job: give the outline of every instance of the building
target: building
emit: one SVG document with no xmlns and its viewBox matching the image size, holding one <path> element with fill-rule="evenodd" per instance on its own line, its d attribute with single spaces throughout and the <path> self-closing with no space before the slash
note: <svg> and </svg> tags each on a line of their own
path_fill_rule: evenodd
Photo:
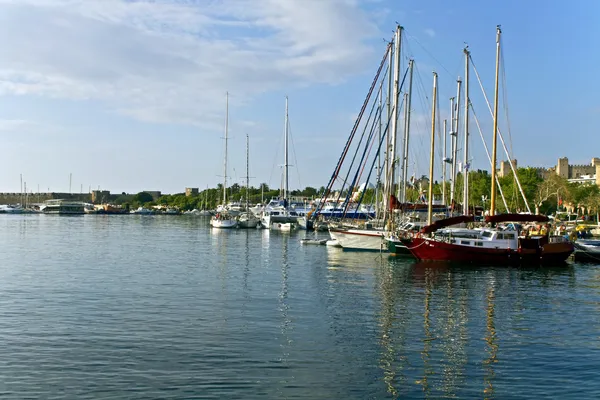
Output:
<svg viewBox="0 0 600 400">
<path fill-rule="evenodd" d="M 500 163 L 500 167 L 498 171 L 498 175 L 499 177 L 503 177 L 511 175 L 511 167 L 509 161 L 501 161 Z M 516 171 L 517 165 L 517 160 L 513 158 L 512 163 Z"/>
<path fill-rule="evenodd" d="M 186 187 L 185 190 L 185 195 L 188 197 L 193 196 L 197 196 L 199 193 L 199 189 L 197 188 L 192 188 Z"/>
<path fill-rule="evenodd" d="M 97 204 L 103 203 L 108 201 L 110 197 L 110 191 L 104 190 L 92 190 L 91 195 L 91 199 L 92 203 Z"/>
<path fill-rule="evenodd" d="M 567 180 L 570 182 L 595 184 L 600 186 L 600 158 L 593 158 L 590 164 L 586 165 L 570 165 L 567 157 L 562 158 L 559 158 L 556 166 L 548 168 L 540 167 L 534 167 L 539 177 L 545 180 L 549 175 L 554 173 Z M 501 161 L 498 173 L 499 177 L 509 176 L 511 173 L 510 165 L 508 161 Z M 512 160 L 514 167 L 517 168 L 517 160 Z"/>
</svg>

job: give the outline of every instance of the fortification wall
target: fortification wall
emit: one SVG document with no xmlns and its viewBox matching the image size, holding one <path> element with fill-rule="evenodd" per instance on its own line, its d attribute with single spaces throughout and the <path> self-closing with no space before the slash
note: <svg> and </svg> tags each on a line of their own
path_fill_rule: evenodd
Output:
<svg viewBox="0 0 600 400">
<path fill-rule="evenodd" d="M 50 193 L 30 193 L 27 197 L 29 203 L 38 203 L 43 202 L 50 199 L 61 199 L 87 202 L 91 202 L 91 194 L 87 193 L 81 194 L 57 193 L 52 192 Z M 25 196 L 20 193 L 0 193 L 0 204 L 16 204 L 21 202 L 25 203 Z"/>
<path fill-rule="evenodd" d="M 570 179 L 579 177 L 582 175 L 594 175 L 596 172 L 596 167 L 592 165 L 570 165 L 569 168 L 569 177 Z"/>
</svg>

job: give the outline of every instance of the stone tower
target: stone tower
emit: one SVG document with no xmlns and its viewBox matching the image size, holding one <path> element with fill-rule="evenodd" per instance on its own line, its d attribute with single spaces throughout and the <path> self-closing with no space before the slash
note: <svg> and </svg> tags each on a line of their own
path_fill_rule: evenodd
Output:
<svg viewBox="0 0 600 400">
<path fill-rule="evenodd" d="M 559 158 L 558 161 L 556 168 L 556 174 L 563 178 L 568 179 L 569 177 L 569 165 L 567 156 L 562 158 Z"/>
</svg>

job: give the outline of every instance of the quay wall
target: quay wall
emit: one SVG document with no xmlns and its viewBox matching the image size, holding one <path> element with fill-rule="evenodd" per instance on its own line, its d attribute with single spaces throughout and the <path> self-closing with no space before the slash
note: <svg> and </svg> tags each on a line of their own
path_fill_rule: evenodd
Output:
<svg viewBox="0 0 600 400">
<path fill-rule="evenodd" d="M 40 203 L 52 199 L 62 199 L 76 201 L 91 202 L 91 193 L 76 194 L 66 193 L 59 193 L 51 192 L 49 193 L 29 193 L 27 198 L 28 203 Z M 10 204 L 25 203 L 25 195 L 20 193 L 0 193 L 0 204 Z"/>
</svg>

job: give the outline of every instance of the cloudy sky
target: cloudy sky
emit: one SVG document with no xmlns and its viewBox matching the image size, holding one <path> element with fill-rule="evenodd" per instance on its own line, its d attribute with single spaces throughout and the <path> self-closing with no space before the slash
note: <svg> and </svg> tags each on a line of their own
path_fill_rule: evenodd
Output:
<svg viewBox="0 0 600 400">
<path fill-rule="evenodd" d="M 414 129 L 412 173 L 426 173 L 428 144 L 427 105 L 433 69 L 439 73 L 441 113 L 446 114 L 457 76 L 464 73 L 462 49 L 467 42 L 487 91 L 491 94 L 494 74 L 495 25 L 502 24 L 508 112 L 512 150 L 521 165 L 550 166 L 562 155 L 582 164 L 600 154 L 598 134 L 600 107 L 597 94 L 600 84 L 595 72 L 600 56 L 596 43 L 600 30 L 596 22 L 600 4 L 589 0 L 571 4 L 555 1 L 503 1 L 497 11 L 479 1 L 313 0 L 0 0 L 0 191 L 19 191 L 21 173 L 30 190 L 68 191 L 72 172 L 72 192 L 100 187 L 114 192 L 152 190 L 175 193 L 187 186 L 204 188 L 222 180 L 225 91 L 230 92 L 230 181 L 240 182 L 245 173 L 245 135 L 249 134 L 252 182 L 279 186 L 282 160 L 285 95 L 289 96 L 292 140 L 290 186 L 297 187 L 326 185 L 365 96 L 397 21 L 406 28 L 405 58 L 415 57 L 421 94 L 413 98 Z M 484 133 L 490 135 L 491 122 L 481 95 L 472 96 Z M 488 164 L 473 124 L 474 167 L 486 168 Z M 481 92 L 475 80 L 471 90 Z"/>
</svg>

